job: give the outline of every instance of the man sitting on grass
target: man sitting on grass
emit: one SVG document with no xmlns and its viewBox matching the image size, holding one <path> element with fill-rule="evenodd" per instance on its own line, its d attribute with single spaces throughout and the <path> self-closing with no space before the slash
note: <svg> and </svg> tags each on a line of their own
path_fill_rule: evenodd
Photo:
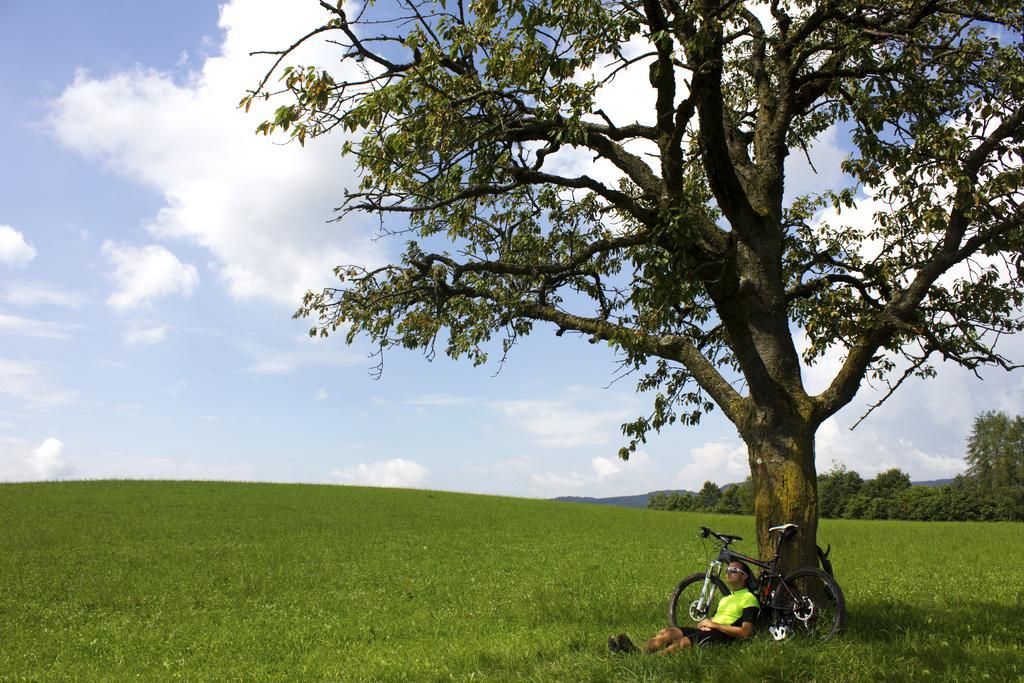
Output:
<svg viewBox="0 0 1024 683">
<path fill-rule="evenodd" d="M 665 628 L 639 648 L 624 634 L 607 639 L 610 652 L 640 652 L 666 654 L 693 646 L 729 642 L 748 638 L 752 635 L 759 607 L 757 599 L 746 586 L 749 570 L 744 563 L 733 561 L 726 570 L 726 581 L 733 593 L 722 598 L 714 615 L 709 619 L 705 618 L 698 623 L 696 628 Z"/>
</svg>

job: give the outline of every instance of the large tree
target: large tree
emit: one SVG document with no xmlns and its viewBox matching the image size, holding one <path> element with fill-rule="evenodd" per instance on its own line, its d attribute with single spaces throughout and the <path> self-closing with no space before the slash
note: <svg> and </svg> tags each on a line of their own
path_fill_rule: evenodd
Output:
<svg viewBox="0 0 1024 683">
<path fill-rule="evenodd" d="M 776 0 L 760 3 L 725 0 L 394 0 L 372 4 L 322 3 L 325 22 L 280 51 L 266 78 L 241 102 L 246 109 L 255 98 L 286 98 L 257 132 L 286 131 L 299 142 L 338 130 L 361 172 L 361 184 L 346 193 L 340 211 L 377 214 L 384 232 L 406 240 L 402 257 L 386 267 L 339 266 L 340 285 L 307 295 L 298 314 L 314 318 L 312 333 L 367 337 L 380 347 L 420 348 L 483 362 L 493 343 L 505 353 L 540 321 L 560 337 L 565 331 L 608 343 L 655 397 L 651 413 L 623 426 L 627 455 L 650 433 L 678 420 L 692 425 L 717 404 L 747 444 L 754 486 L 759 551 L 772 552 L 767 527 L 793 521 L 804 531 L 785 561 L 813 564 L 817 514 L 814 436 L 818 425 L 849 403 L 867 377 L 896 386 L 909 375 L 930 375 L 936 356 L 969 367 L 1011 363 L 994 348 L 997 337 L 1021 330 L 1022 170 L 1024 63 L 1020 4 L 1010 0 Z M 785 200 L 785 160 L 794 149 L 804 153 L 832 127 L 850 138 L 852 152 L 842 164 L 844 182 L 826 191 Z M 603 87 L 638 74 L 653 94 L 651 108 L 617 120 L 596 104 Z M 807 392 L 800 369 L 833 349 L 842 354 L 842 365 L 824 392 Z M 287 56 L 303 42 L 323 37 L 336 44 L 339 63 L 287 67 Z M 846 220 L 862 191 L 880 208 L 867 223 Z"/>
<path fill-rule="evenodd" d="M 975 417 L 968 441 L 965 459 L 968 465 L 967 474 L 975 480 L 980 486 L 989 491 L 1002 487 L 1017 487 L 1024 486 L 1024 416 L 1010 417 L 1002 411 L 986 411 Z"/>
</svg>

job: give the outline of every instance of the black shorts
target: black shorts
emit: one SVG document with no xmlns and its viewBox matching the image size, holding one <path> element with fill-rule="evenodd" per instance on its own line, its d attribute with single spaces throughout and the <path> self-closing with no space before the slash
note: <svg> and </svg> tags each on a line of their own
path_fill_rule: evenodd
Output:
<svg viewBox="0 0 1024 683">
<path fill-rule="evenodd" d="M 703 631 L 695 628 L 686 627 L 681 629 L 685 637 L 689 639 L 694 646 L 702 646 L 736 641 L 737 639 L 716 630 Z"/>
</svg>

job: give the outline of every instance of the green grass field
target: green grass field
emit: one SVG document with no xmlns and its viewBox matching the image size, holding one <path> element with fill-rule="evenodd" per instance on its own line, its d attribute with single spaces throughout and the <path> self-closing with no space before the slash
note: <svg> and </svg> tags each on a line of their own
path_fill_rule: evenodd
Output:
<svg viewBox="0 0 1024 683">
<path fill-rule="evenodd" d="M 675 513 L 436 492 L 324 486 L 151 482 L 0 484 L 0 680 L 138 679 L 638 681 L 687 680 L 1024 680 L 1024 524 L 823 521 L 819 539 L 832 543 L 836 575 L 846 593 L 849 615 L 847 632 L 822 646 L 775 642 L 762 635 L 740 645 L 666 657 L 612 656 L 605 649 L 606 636 L 622 630 L 641 638 L 666 625 L 667 596 L 677 580 L 706 564 L 695 532 L 700 524 L 751 537 L 752 519 Z"/>
</svg>

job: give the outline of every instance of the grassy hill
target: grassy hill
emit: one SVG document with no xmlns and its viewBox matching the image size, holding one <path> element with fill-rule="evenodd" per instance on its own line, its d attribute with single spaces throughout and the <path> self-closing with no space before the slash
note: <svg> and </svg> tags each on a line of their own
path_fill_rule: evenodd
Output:
<svg viewBox="0 0 1024 683">
<path fill-rule="evenodd" d="M 1019 567 L 1024 559 L 1024 526 L 1010 523 L 928 523 L 825 520 L 819 536 L 832 544 L 837 577 L 846 592 L 850 615 L 846 634 L 822 646 L 773 642 L 762 636 L 746 644 L 667 657 L 611 656 L 605 650 L 606 635 L 624 630 L 639 638 L 665 625 L 667 597 L 676 580 L 701 568 L 705 561 L 695 534 L 698 524 L 752 537 L 752 519 L 433 492 L 328 486 L 165 482 L 70 482 L 0 485 L 0 680 L 184 679 L 305 680 L 522 680 L 526 681 L 787 680 L 1020 679 L 1024 674 L 1020 628 L 1024 596 Z"/>
</svg>

